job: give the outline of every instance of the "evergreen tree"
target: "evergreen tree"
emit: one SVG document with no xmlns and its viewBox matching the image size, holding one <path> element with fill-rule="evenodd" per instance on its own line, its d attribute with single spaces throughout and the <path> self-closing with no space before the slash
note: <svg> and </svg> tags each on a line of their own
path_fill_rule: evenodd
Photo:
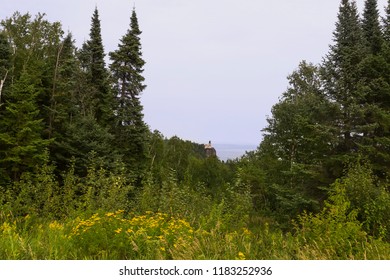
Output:
<svg viewBox="0 0 390 280">
<path fill-rule="evenodd" d="M 52 158 L 56 163 L 59 170 L 66 170 L 74 157 L 78 173 L 85 176 L 89 155 L 93 153 L 96 160 L 98 160 L 105 166 L 111 166 L 119 157 L 112 144 L 114 139 L 107 125 L 98 123 L 95 116 L 95 110 L 94 101 L 96 92 L 94 87 L 90 82 L 89 71 L 83 71 L 82 62 L 77 59 L 75 47 L 70 33 L 64 40 L 63 44 L 58 60 L 56 84 L 52 107 L 54 123 L 54 135 L 55 140 L 51 147 Z"/>
<path fill-rule="evenodd" d="M 117 95 L 116 123 L 115 130 L 116 140 L 121 152 L 124 156 L 124 158 L 130 165 L 133 168 L 139 169 L 145 161 L 147 152 L 148 127 L 143 120 L 143 108 L 140 101 L 140 95 L 145 88 L 143 74 L 143 67 L 145 63 L 142 57 L 140 37 L 141 33 L 138 22 L 137 16 L 135 10 L 132 10 L 130 28 L 122 38 L 116 51 L 110 53 L 110 57 L 112 62 L 111 66 L 112 75 L 115 80 L 115 84 L 114 88 Z"/>
<path fill-rule="evenodd" d="M 79 173 L 85 175 L 85 168 L 88 163 L 89 154 L 94 153 L 94 157 L 107 167 L 119 158 L 112 143 L 114 138 L 110 130 L 113 125 L 113 105 L 114 99 L 110 87 L 108 71 L 105 67 L 104 54 L 98 10 L 95 8 L 92 18 L 90 34 L 90 39 L 84 43 L 82 49 L 77 52 L 70 34 L 63 42 L 61 50 L 58 54 L 58 59 L 55 73 L 56 83 L 53 89 L 52 110 L 54 118 L 55 140 L 52 146 L 52 156 L 60 170 L 65 170 L 73 158 L 75 158 Z"/>
<path fill-rule="evenodd" d="M 92 107 L 91 104 L 87 106 L 83 104 L 85 103 L 92 103 L 92 96 L 85 98 L 89 91 L 88 90 L 85 75 L 81 70 L 80 63 L 76 56 L 76 48 L 71 34 L 68 34 L 63 41 L 57 57 L 56 69 L 52 91 L 50 117 L 50 121 L 53 141 L 50 148 L 52 160 L 56 163 L 59 170 L 65 170 L 68 166 L 72 157 L 77 155 L 73 151 L 80 147 L 74 147 L 70 142 L 70 131 L 79 134 L 81 133 L 70 129 L 71 124 L 75 122 L 81 115 L 86 115 L 86 111 L 85 107 Z M 86 99 L 90 102 L 82 102 Z"/>
<path fill-rule="evenodd" d="M 44 125 L 42 119 L 39 119 L 39 111 L 36 100 L 42 90 L 40 86 L 40 80 L 24 71 L 19 79 L 13 85 L 6 104 L 6 111 L 0 121 L 0 161 L 1 179 L 7 179 L 18 180 L 23 172 L 30 170 L 35 166 L 43 162 L 44 158 L 44 150 L 48 147 L 49 141 L 43 139 L 42 132 Z"/>
<path fill-rule="evenodd" d="M 105 66 L 104 56 L 105 56 L 101 33 L 101 28 L 98 10 L 95 8 L 92 18 L 90 33 L 90 38 L 83 46 L 84 61 L 88 70 L 88 76 L 90 80 L 90 84 L 94 89 L 94 96 L 96 109 L 95 115 L 98 123 L 104 126 L 110 125 L 113 118 L 114 97 L 110 90 L 108 76 L 108 72 Z"/>
<path fill-rule="evenodd" d="M 390 52 L 389 45 L 385 44 L 385 36 L 382 34 L 379 22 L 379 13 L 377 7 L 377 1 L 367 0 L 365 4 L 365 9 L 363 17 L 363 27 L 365 40 L 367 48 L 367 54 L 360 65 L 361 92 L 364 99 L 362 106 L 364 109 L 364 115 L 365 123 L 363 132 L 363 136 L 359 144 L 360 151 L 371 161 L 373 170 L 380 178 L 385 178 L 390 171 L 390 152 L 387 144 L 389 140 L 390 107 L 388 106 L 390 99 L 390 79 L 387 77 L 390 69 Z"/>
<path fill-rule="evenodd" d="M 71 106 L 70 104 L 72 99 L 71 94 L 72 89 L 76 87 L 75 82 L 75 78 L 77 71 L 77 66 L 75 62 L 75 49 L 73 42 L 72 35 L 68 34 L 62 42 L 59 47 L 54 68 L 53 83 L 51 90 L 49 120 L 49 138 L 53 138 L 56 133 L 58 135 L 59 126 L 66 120 Z"/>
<path fill-rule="evenodd" d="M 368 49 L 370 53 L 376 55 L 381 51 L 383 40 L 379 19 L 379 12 L 377 6 L 377 0 L 366 0 L 365 7 L 363 15 L 362 24 L 363 33 Z"/>
<path fill-rule="evenodd" d="M 342 172 L 344 163 L 350 159 L 355 157 L 358 150 L 358 145 L 365 130 L 365 108 L 361 105 L 365 103 L 364 94 L 361 89 L 361 80 L 360 65 L 366 54 L 366 49 L 363 37 L 363 33 L 360 22 L 355 1 L 342 0 L 338 15 L 338 19 L 334 33 L 334 43 L 324 61 L 323 68 L 324 90 L 329 99 L 338 106 L 338 113 L 333 115 L 337 130 L 334 138 L 337 144 L 334 153 L 334 166 L 339 166 L 338 170 Z M 341 175 L 336 173 L 337 177 Z"/>
</svg>

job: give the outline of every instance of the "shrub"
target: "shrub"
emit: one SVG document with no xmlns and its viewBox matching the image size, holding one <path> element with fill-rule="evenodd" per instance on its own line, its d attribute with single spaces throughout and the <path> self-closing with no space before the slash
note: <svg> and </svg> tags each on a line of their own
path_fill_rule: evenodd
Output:
<svg viewBox="0 0 390 280">
<path fill-rule="evenodd" d="M 295 225 L 296 232 L 295 236 L 298 243 L 297 257 L 300 259 L 360 259 L 373 258 L 380 258 L 388 256 L 388 254 L 379 253 L 378 246 L 382 248 L 389 248 L 388 243 L 382 242 L 371 237 L 364 231 L 362 223 L 357 219 L 358 211 L 352 208 L 347 195 L 347 191 L 345 181 L 337 180 L 333 185 L 333 190 L 329 198 L 325 203 L 324 209 L 318 214 L 312 214 L 304 213 L 298 217 L 298 220 Z"/>
</svg>

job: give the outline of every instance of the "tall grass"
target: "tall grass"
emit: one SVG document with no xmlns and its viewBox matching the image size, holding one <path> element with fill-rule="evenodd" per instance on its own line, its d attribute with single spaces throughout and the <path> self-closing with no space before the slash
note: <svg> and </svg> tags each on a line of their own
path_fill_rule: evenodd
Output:
<svg viewBox="0 0 390 280">
<path fill-rule="evenodd" d="M 70 218 L 60 221 L 47 221 L 28 216 L 21 218 L 14 218 L 11 213 L 2 213 L 0 229 L 0 259 L 151 259 L 182 259 L 191 260 L 214 259 L 218 260 L 235 259 L 390 259 L 390 247 L 388 243 L 364 236 L 346 237 L 334 241 L 334 235 L 309 236 L 305 228 L 297 230 L 295 234 L 283 233 L 279 230 L 272 229 L 266 224 L 260 226 L 255 233 L 246 228 L 230 231 L 218 224 L 212 229 L 206 230 L 201 227 L 194 227 L 184 219 L 173 217 L 167 214 L 148 212 L 142 215 L 129 214 L 124 216 L 123 211 L 96 213 L 88 217 L 78 217 Z"/>
</svg>

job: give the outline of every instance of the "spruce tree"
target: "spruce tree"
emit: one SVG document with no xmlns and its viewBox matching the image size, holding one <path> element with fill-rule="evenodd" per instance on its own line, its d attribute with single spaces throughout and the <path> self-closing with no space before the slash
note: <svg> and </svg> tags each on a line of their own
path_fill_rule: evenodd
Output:
<svg viewBox="0 0 390 280">
<path fill-rule="evenodd" d="M 84 43 L 81 50 L 76 51 L 71 36 L 66 37 L 62 44 L 62 49 L 58 56 L 54 97 L 52 105 L 55 116 L 53 124 L 55 129 L 55 141 L 52 146 L 52 156 L 61 170 L 65 169 L 74 157 L 80 173 L 84 175 L 89 153 L 94 153 L 96 158 L 107 166 L 119 158 L 114 150 L 112 129 L 114 112 L 114 97 L 110 88 L 109 73 L 105 66 L 105 56 L 102 42 L 100 22 L 97 8 L 95 8 L 92 18 L 89 40 Z"/>
<path fill-rule="evenodd" d="M 379 20 L 379 12 L 377 6 L 377 0 L 366 0 L 365 7 L 363 15 L 362 24 L 363 33 L 369 52 L 373 54 L 377 54 L 381 51 L 383 40 L 382 33 Z"/>
<path fill-rule="evenodd" d="M 388 75 L 390 68 L 390 47 L 388 39 L 388 26 L 386 21 L 390 19 L 389 6 L 386 11 L 387 15 L 384 19 L 383 34 L 380 29 L 379 18 L 379 14 L 376 1 L 371 0 L 367 0 L 363 21 L 363 26 L 366 44 L 367 44 L 367 55 L 362 62 L 360 66 L 360 74 L 363 86 L 362 90 L 365 102 L 364 106 L 365 112 L 366 129 L 364 132 L 364 136 L 359 147 L 362 152 L 371 162 L 372 168 L 376 175 L 382 178 L 386 178 L 390 171 L 390 150 L 388 146 L 390 139 L 389 122 L 390 124 L 390 79 Z"/>
<path fill-rule="evenodd" d="M 44 150 L 49 146 L 49 141 L 43 139 L 42 134 L 44 124 L 42 119 L 39 119 L 39 110 L 36 100 L 43 89 L 40 86 L 40 80 L 25 71 L 21 75 L 20 79 L 14 83 L 6 103 L 6 110 L 0 122 L 0 167 L 2 179 L 7 179 L 18 180 L 23 172 L 31 170 L 34 166 L 43 162 L 44 158 Z"/>
<path fill-rule="evenodd" d="M 337 113 L 333 115 L 336 130 L 334 139 L 337 146 L 335 148 L 334 165 L 339 167 L 340 173 L 343 169 L 343 165 L 345 161 L 356 156 L 360 139 L 364 132 L 365 116 L 363 105 L 365 101 L 361 88 L 361 74 L 359 69 L 360 65 L 366 54 L 366 48 L 359 17 L 355 1 L 342 0 L 339 10 L 338 19 L 334 33 L 334 43 L 324 61 L 323 66 L 324 89 L 329 99 L 337 105 L 339 109 Z M 342 174 L 334 174 L 338 176 Z"/>
<path fill-rule="evenodd" d="M 52 91 L 50 116 L 51 122 L 52 137 L 54 140 L 50 148 L 52 160 L 55 162 L 59 170 L 65 170 L 70 162 L 72 156 L 76 156 L 74 150 L 78 148 L 70 144 L 70 131 L 69 126 L 81 115 L 85 112 L 80 100 L 85 100 L 84 96 L 88 94 L 86 78 L 80 67 L 80 63 L 76 56 L 76 48 L 73 41 L 72 34 L 68 34 L 64 39 L 58 55 L 54 80 Z M 92 104 L 92 96 L 89 101 Z"/>
<path fill-rule="evenodd" d="M 135 10 L 132 10 L 130 29 L 128 29 L 126 34 L 122 37 L 116 51 L 110 53 L 112 75 L 115 80 L 115 84 L 114 89 L 116 93 L 117 97 L 116 122 L 115 131 L 118 146 L 125 159 L 132 168 L 139 169 L 145 161 L 146 157 L 146 144 L 148 132 L 148 128 L 143 119 L 143 107 L 140 101 L 140 95 L 145 88 L 144 79 L 142 75 L 145 62 L 142 58 L 140 35 L 141 35 L 137 17 Z"/>
<path fill-rule="evenodd" d="M 109 130 L 112 128 L 102 123 L 98 123 L 95 114 L 95 110 L 96 88 L 91 83 L 90 71 L 85 71 L 84 66 L 91 67 L 91 63 L 83 64 L 86 61 L 80 61 L 76 55 L 76 48 L 70 33 L 64 40 L 58 60 L 55 91 L 52 106 L 53 115 L 54 141 L 51 147 L 52 157 L 60 171 L 66 170 L 73 157 L 77 166 L 77 174 L 85 175 L 89 154 L 94 153 L 95 159 L 100 161 L 105 167 L 109 166 L 119 158 L 112 145 L 114 138 L 113 134 Z M 87 61 L 92 57 L 87 55 Z"/>
<path fill-rule="evenodd" d="M 83 61 L 87 64 L 86 67 L 88 72 L 88 76 L 90 80 L 90 85 L 94 88 L 95 116 L 99 124 L 105 126 L 110 126 L 113 119 L 113 115 L 114 97 L 110 89 L 108 76 L 108 72 L 105 66 L 105 62 L 104 58 L 105 56 L 101 33 L 101 26 L 97 7 L 96 6 L 91 21 L 90 38 L 83 46 L 85 56 Z"/>
</svg>

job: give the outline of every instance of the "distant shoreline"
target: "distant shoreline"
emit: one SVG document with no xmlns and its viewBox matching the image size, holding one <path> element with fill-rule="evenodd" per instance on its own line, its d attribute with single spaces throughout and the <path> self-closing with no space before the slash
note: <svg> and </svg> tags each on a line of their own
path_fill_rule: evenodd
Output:
<svg viewBox="0 0 390 280">
<path fill-rule="evenodd" d="M 229 159 L 232 160 L 242 157 L 246 152 L 253 151 L 257 149 L 257 145 L 253 144 L 241 144 L 243 145 L 237 144 L 229 144 L 215 143 L 213 145 L 216 150 L 218 158 L 221 160 L 225 161 Z"/>
</svg>

